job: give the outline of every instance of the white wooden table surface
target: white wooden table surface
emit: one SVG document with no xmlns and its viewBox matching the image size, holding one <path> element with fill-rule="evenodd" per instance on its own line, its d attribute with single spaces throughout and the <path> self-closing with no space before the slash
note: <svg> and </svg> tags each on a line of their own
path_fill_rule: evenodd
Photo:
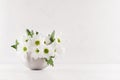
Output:
<svg viewBox="0 0 120 80">
<path fill-rule="evenodd" d="M 72 65 L 74 64 L 64 65 L 60 64 L 55 66 L 54 68 L 50 67 L 46 68 L 47 69 L 37 71 L 31 70 L 27 68 L 23 65 L 19 65 L 13 64 L 12 65 L 8 64 L 0 64 L 0 80 L 120 80 L 120 64 L 76 64 Z"/>
</svg>

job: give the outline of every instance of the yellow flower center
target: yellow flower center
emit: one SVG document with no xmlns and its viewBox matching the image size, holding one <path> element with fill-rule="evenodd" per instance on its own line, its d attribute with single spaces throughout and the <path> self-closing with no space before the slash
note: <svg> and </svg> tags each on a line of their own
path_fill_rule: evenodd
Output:
<svg viewBox="0 0 120 80">
<path fill-rule="evenodd" d="M 58 43 L 62 42 L 61 41 L 60 38 L 57 39 Z"/>
<path fill-rule="evenodd" d="M 36 46 L 39 46 L 40 45 L 40 41 L 38 40 L 36 40 L 35 43 Z"/>
<path fill-rule="evenodd" d="M 23 47 L 23 51 L 26 52 L 27 51 L 27 47 Z"/>
<path fill-rule="evenodd" d="M 40 52 L 38 48 L 34 51 L 38 54 Z"/>
<path fill-rule="evenodd" d="M 45 54 L 48 54 L 49 53 L 49 49 L 45 48 L 44 51 Z"/>
</svg>

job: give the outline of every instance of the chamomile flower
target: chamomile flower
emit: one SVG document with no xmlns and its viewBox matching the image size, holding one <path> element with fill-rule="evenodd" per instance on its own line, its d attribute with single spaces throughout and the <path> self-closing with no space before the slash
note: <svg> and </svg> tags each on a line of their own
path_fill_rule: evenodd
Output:
<svg viewBox="0 0 120 80">
<path fill-rule="evenodd" d="M 20 43 L 19 48 L 18 46 L 18 51 L 21 53 L 25 53 L 29 52 L 30 47 L 27 47 L 29 46 L 25 43 Z"/>
<path fill-rule="evenodd" d="M 56 56 L 54 54 L 54 52 L 51 46 L 46 46 L 44 45 L 42 49 L 43 57 L 47 59 L 48 59 L 52 56 Z"/>
<path fill-rule="evenodd" d="M 55 41 L 57 43 L 55 44 L 61 45 L 62 43 L 62 39 L 60 37 L 56 37 Z"/>
<path fill-rule="evenodd" d="M 33 59 L 43 58 L 43 56 L 42 51 L 40 47 L 35 47 L 33 50 L 33 51 L 31 55 L 31 57 L 35 58 Z"/>
<path fill-rule="evenodd" d="M 27 53 L 32 51 L 31 38 L 29 36 L 23 35 L 24 36 L 20 39 L 19 43 L 18 50 L 20 53 Z"/>
<path fill-rule="evenodd" d="M 43 38 L 41 36 L 37 35 L 35 35 L 31 40 L 31 44 L 33 47 L 37 47 L 42 45 L 43 43 Z"/>
<path fill-rule="evenodd" d="M 59 37 L 55 39 L 55 41 L 50 45 L 53 47 L 55 55 L 63 53 L 62 44 L 61 46 L 62 43 L 60 38 Z"/>
</svg>

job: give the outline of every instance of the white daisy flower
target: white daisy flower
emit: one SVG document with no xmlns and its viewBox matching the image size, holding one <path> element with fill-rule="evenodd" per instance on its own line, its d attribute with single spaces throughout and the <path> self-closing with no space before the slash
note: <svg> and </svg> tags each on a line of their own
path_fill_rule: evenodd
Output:
<svg viewBox="0 0 120 80">
<path fill-rule="evenodd" d="M 31 46 L 36 47 L 37 47 L 43 44 L 43 38 L 41 36 L 37 35 L 33 36 L 33 38 L 31 40 Z"/>
<path fill-rule="evenodd" d="M 56 54 L 58 53 L 59 54 L 63 53 L 63 51 L 61 43 L 62 43 L 60 38 L 58 36 L 53 43 L 50 45 L 53 47 L 55 55 Z"/>
<path fill-rule="evenodd" d="M 31 56 L 32 57 L 35 59 L 42 58 L 43 58 L 43 56 L 42 49 L 39 47 L 35 47 L 37 48 L 34 48 L 32 53 Z"/>
<path fill-rule="evenodd" d="M 30 53 L 32 51 L 32 47 L 30 43 L 31 43 L 31 38 L 28 36 L 24 35 L 19 42 L 18 49 L 19 52 L 22 53 Z"/>
<path fill-rule="evenodd" d="M 19 52 L 21 53 L 25 53 L 29 52 L 29 48 L 30 49 L 26 43 L 20 43 L 18 49 Z"/>
<path fill-rule="evenodd" d="M 44 58 L 48 59 L 52 56 L 55 56 L 54 52 L 51 46 L 46 46 L 44 45 L 42 49 L 42 51 Z"/>
</svg>

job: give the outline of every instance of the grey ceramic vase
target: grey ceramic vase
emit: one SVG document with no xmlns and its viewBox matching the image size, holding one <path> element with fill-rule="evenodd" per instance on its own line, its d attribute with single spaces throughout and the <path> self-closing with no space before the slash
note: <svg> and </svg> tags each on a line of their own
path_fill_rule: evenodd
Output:
<svg viewBox="0 0 120 80">
<path fill-rule="evenodd" d="M 47 67 L 48 66 L 45 60 L 42 58 L 35 59 L 31 57 L 31 53 L 27 53 L 26 57 L 25 58 L 25 65 L 29 68 L 33 70 L 41 70 Z"/>
</svg>

